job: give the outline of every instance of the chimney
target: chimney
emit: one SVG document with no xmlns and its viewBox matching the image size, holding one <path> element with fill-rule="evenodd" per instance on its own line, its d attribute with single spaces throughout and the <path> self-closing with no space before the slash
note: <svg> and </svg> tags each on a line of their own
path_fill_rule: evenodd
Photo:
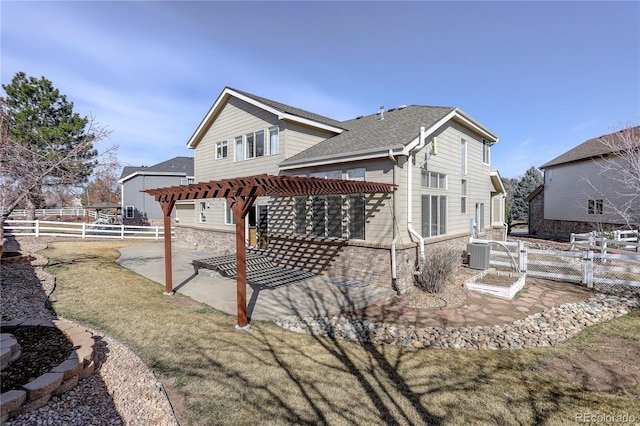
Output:
<svg viewBox="0 0 640 426">
<path fill-rule="evenodd" d="M 379 113 L 380 115 L 380 120 L 384 120 L 384 106 L 382 105 L 381 104 Z"/>
</svg>

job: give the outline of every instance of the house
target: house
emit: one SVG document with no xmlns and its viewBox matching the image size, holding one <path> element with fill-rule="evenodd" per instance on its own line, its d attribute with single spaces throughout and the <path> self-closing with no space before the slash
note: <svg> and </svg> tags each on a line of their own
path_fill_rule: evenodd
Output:
<svg viewBox="0 0 640 426">
<path fill-rule="evenodd" d="M 491 147 L 499 140 L 495 134 L 458 108 L 410 105 L 390 109 L 344 121 L 340 121 L 238 90 L 225 87 L 186 144 L 194 153 L 195 182 L 201 182 L 262 174 L 356 180 L 398 185 L 393 193 L 360 195 L 275 198 L 259 197 L 247 218 L 247 245 L 262 250 L 280 264 L 340 278 L 383 286 L 393 286 L 400 292 L 413 285 L 413 271 L 434 243 L 457 247 L 462 255 L 470 236 L 504 239 L 504 191 L 499 174 L 490 167 Z M 176 239 L 178 243 L 193 245 L 220 254 L 233 252 L 235 245 L 234 215 L 223 198 L 176 202 Z"/>
<path fill-rule="evenodd" d="M 617 166 L 611 167 L 622 162 L 625 158 L 613 154 L 616 141 L 633 141 L 637 145 L 640 140 L 640 126 L 589 139 L 539 167 L 544 171 L 544 184 L 533 192 L 528 198 L 530 208 L 529 227 L 530 234 L 546 238 L 568 239 L 571 233 L 580 233 L 595 230 L 606 230 L 620 227 L 627 223 L 618 212 L 631 209 L 629 197 L 618 197 L 622 184 L 616 180 Z M 636 205 L 635 210 L 640 210 L 640 206 Z"/>
<path fill-rule="evenodd" d="M 149 195 L 141 191 L 148 189 L 192 183 L 194 178 L 194 161 L 193 157 L 178 156 L 166 161 L 150 166 L 133 167 L 129 166 L 124 167 L 119 180 L 121 188 L 122 220 L 124 224 L 137 225 L 162 224 L 163 213 L 157 202 Z"/>
</svg>

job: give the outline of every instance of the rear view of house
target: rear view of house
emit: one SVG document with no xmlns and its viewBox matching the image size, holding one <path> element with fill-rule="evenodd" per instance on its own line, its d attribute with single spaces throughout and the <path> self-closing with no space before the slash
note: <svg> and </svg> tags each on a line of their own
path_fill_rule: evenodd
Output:
<svg viewBox="0 0 640 426">
<path fill-rule="evenodd" d="M 231 88 L 224 88 L 186 145 L 194 151 L 194 175 L 196 183 L 262 174 L 370 181 L 397 185 L 391 194 L 330 195 L 280 198 L 259 197 L 247 217 L 247 245 L 262 250 L 281 264 L 331 276 L 404 290 L 413 285 L 413 272 L 432 244 L 458 247 L 461 256 L 470 237 L 504 238 L 504 191 L 499 174 L 490 167 L 491 149 L 499 137 L 458 108 L 411 105 L 388 109 L 381 108 L 371 115 L 340 121 Z M 220 254 L 234 251 L 235 239 L 234 216 L 224 198 L 176 202 L 177 219 L 176 236 L 178 243 L 194 244 Z"/>
<path fill-rule="evenodd" d="M 146 225 L 162 223 L 163 213 L 157 202 L 149 195 L 141 191 L 155 188 L 188 184 L 193 182 L 194 173 L 193 169 L 194 157 L 183 157 L 179 156 L 163 162 L 150 166 L 133 167 L 129 166 L 123 168 L 119 182 L 121 187 L 122 215 L 123 223 L 129 225 Z"/>
</svg>

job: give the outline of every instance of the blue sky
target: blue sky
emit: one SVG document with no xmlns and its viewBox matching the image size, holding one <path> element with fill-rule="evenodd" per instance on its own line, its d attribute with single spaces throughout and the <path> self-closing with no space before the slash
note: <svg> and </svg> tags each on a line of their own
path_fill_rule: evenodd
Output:
<svg viewBox="0 0 640 426">
<path fill-rule="evenodd" d="M 185 144 L 223 88 L 229 86 L 341 120 L 376 112 L 381 104 L 388 108 L 409 104 L 459 107 L 501 137 L 492 152 L 492 167 L 506 177 L 520 176 L 529 166 L 539 166 L 585 140 L 640 121 L 640 2 L 160 2 L 42 1 L 0 1 L 1 31 L 1 82 L 6 85 L 18 70 L 36 77 L 46 77 L 75 104 L 76 113 L 91 115 L 113 132 L 108 143 L 119 145 L 118 156 L 124 165 L 151 165 L 179 155 L 194 155 Z"/>
</svg>

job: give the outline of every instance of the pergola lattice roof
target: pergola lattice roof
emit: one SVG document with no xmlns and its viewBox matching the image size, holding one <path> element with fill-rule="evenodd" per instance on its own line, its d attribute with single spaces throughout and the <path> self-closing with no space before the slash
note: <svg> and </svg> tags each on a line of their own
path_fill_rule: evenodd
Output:
<svg viewBox="0 0 640 426">
<path fill-rule="evenodd" d="M 218 180 L 214 181 L 154 189 L 149 189 L 144 191 L 154 197 L 157 202 L 163 202 L 212 198 L 221 198 L 255 196 L 269 196 L 278 197 L 333 194 L 340 195 L 363 193 L 385 193 L 393 191 L 396 185 L 390 184 L 361 181 L 316 178 L 312 177 L 280 176 L 262 174 L 246 177 Z"/>
</svg>

